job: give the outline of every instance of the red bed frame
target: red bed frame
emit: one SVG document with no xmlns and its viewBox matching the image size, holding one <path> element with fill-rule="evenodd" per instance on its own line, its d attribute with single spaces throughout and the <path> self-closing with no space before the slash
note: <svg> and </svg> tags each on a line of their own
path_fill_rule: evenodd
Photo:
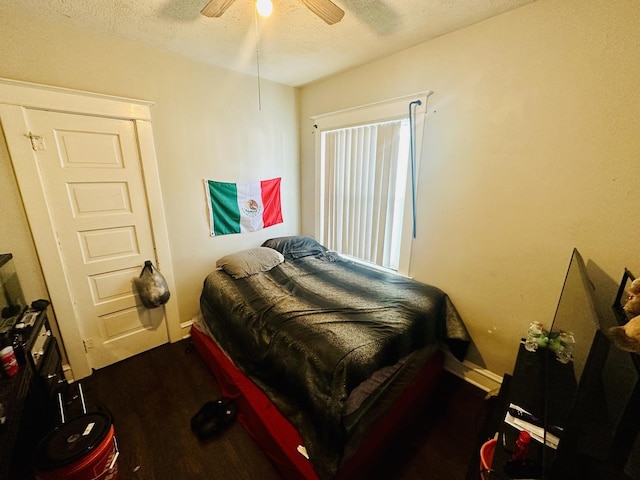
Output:
<svg viewBox="0 0 640 480">
<path fill-rule="evenodd" d="M 223 396 L 234 399 L 238 407 L 238 420 L 267 455 L 281 475 L 287 480 L 300 479 L 317 480 L 318 477 L 310 461 L 297 451 L 298 446 L 305 444 L 296 429 L 277 409 L 259 387 L 235 367 L 213 340 L 196 327 L 191 327 L 191 338 L 196 349 L 215 376 Z M 416 378 L 414 383 L 399 396 L 388 413 L 374 425 L 355 455 L 342 465 L 336 479 L 363 478 L 370 469 L 375 467 L 375 460 L 379 459 L 388 443 L 419 413 L 434 390 L 443 367 L 444 355 L 438 350 L 429 360 Z"/>
</svg>

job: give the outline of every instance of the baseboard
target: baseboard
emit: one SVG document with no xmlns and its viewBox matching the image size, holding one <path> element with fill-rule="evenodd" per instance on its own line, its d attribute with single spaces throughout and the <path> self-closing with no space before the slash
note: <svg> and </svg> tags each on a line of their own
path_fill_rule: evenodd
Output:
<svg viewBox="0 0 640 480">
<path fill-rule="evenodd" d="M 67 383 L 72 383 L 75 381 L 71 367 L 69 364 L 63 364 L 62 367 L 63 372 Z"/>
<path fill-rule="evenodd" d="M 445 350 L 445 360 L 444 369 L 461 378 L 475 386 L 487 392 L 499 390 L 502 382 L 502 377 L 469 361 L 460 362 L 449 352 Z"/>
<path fill-rule="evenodd" d="M 197 320 L 197 316 L 187 321 L 183 322 L 180 323 L 180 327 L 182 336 L 182 340 L 190 337 L 190 330 L 193 323 Z"/>
</svg>

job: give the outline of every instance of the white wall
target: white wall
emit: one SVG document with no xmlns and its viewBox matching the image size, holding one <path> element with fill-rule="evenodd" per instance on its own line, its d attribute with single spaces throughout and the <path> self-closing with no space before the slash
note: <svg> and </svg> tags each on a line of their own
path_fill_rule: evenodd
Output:
<svg viewBox="0 0 640 480">
<path fill-rule="evenodd" d="M 619 281 L 625 266 L 640 274 L 640 224 L 634 213 L 640 203 L 640 56 L 640 1 L 540 0 L 532 4 L 425 43 L 369 65 L 310 84 L 301 89 L 301 150 L 302 232 L 313 234 L 314 190 L 314 154 L 311 116 L 427 90 L 436 92 L 429 100 L 425 150 L 421 162 L 418 196 L 419 211 L 417 236 L 412 249 L 411 274 L 417 279 L 440 287 L 449 293 L 468 326 L 475 345 L 468 359 L 500 375 L 512 370 L 518 342 L 532 319 L 550 325 L 573 246 L 580 250 L 603 293 L 604 303 L 613 301 L 612 285 Z"/>
<path fill-rule="evenodd" d="M 217 259 L 228 252 L 260 245 L 267 238 L 298 233 L 299 227 L 299 149 L 296 89 L 262 80 L 262 110 L 258 109 L 257 82 L 255 78 L 192 62 L 178 56 L 66 24 L 54 24 L 14 11 L 12 7 L 0 5 L 2 58 L 0 62 L 0 77 L 151 101 L 154 133 L 177 291 L 172 293 L 172 301 L 178 301 L 181 322 L 187 322 L 199 312 L 198 300 L 204 278 L 214 267 Z M 282 176 L 282 203 L 284 223 L 258 232 L 211 238 L 209 234 L 203 182 L 204 178 L 236 182 L 267 179 Z M 44 282 L 4 140 L 0 137 L 0 181 L 2 210 L 0 236 L 0 252 L 13 252 L 27 299 L 48 298 Z"/>
</svg>

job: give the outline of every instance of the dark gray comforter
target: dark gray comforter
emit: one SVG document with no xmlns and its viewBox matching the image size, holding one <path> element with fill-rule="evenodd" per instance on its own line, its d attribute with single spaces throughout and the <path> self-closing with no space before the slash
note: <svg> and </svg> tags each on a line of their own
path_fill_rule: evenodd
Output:
<svg viewBox="0 0 640 480">
<path fill-rule="evenodd" d="M 269 271 L 236 280 L 223 271 L 214 271 L 206 278 L 200 302 L 205 321 L 218 342 L 241 370 L 256 382 L 286 415 L 290 411 L 302 412 L 305 420 L 301 426 L 298 415 L 292 415 L 292 421 L 299 429 L 313 460 L 314 454 L 333 456 L 332 466 L 323 465 L 319 471 L 333 473 L 339 461 L 339 450 L 346 440 L 342 417 L 346 401 L 353 389 L 382 368 L 395 364 L 402 358 L 433 343 L 446 342 L 453 353 L 462 360 L 470 338 L 449 297 L 438 288 L 346 261 L 333 253 L 286 261 Z M 313 434 L 306 438 L 304 433 L 313 429 Z"/>
</svg>

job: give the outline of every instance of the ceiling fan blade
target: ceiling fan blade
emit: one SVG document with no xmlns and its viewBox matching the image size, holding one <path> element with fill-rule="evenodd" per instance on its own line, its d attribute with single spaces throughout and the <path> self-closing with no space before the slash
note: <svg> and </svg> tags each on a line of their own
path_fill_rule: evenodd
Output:
<svg viewBox="0 0 640 480">
<path fill-rule="evenodd" d="M 330 0 L 301 0 L 309 9 L 325 21 L 327 24 L 331 25 L 340 21 L 343 17 L 345 12 Z"/>
<path fill-rule="evenodd" d="M 210 17 L 220 17 L 235 0 L 210 0 L 208 4 L 202 9 L 200 13 L 205 16 Z"/>
</svg>

